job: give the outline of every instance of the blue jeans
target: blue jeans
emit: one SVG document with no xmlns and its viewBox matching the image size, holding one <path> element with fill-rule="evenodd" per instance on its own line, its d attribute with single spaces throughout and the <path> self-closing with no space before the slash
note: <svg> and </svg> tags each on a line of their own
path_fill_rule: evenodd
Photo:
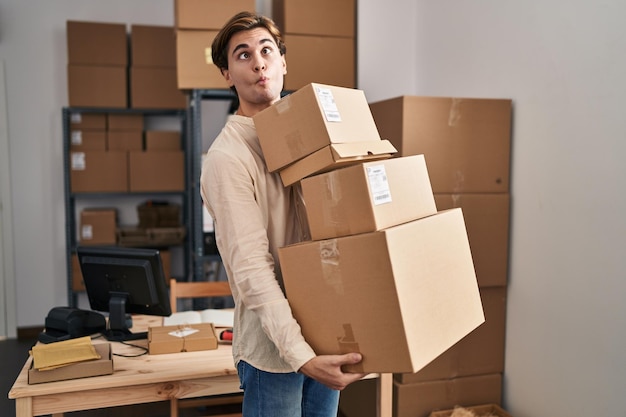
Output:
<svg viewBox="0 0 626 417">
<path fill-rule="evenodd" d="M 338 412 L 339 391 L 333 390 L 314 380 L 300 373 L 272 373 L 259 370 L 244 361 L 240 361 L 237 366 L 241 387 L 244 391 L 243 408 L 243 417 L 336 417 Z"/>
</svg>

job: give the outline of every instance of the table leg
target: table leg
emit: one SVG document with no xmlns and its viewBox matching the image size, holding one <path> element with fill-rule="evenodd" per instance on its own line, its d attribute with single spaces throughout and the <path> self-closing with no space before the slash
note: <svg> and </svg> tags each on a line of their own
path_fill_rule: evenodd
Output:
<svg viewBox="0 0 626 417">
<path fill-rule="evenodd" d="M 376 413 L 377 417 L 392 417 L 392 408 L 393 386 L 393 377 L 391 373 L 382 373 L 377 379 L 376 385 L 377 395 Z"/>
<path fill-rule="evenodd" d="M 16 417 L 33 417 L 32 397 L 24 397 L 22 398 L 18 398 L 15 400 L 16 410 Z"/>
</svg>

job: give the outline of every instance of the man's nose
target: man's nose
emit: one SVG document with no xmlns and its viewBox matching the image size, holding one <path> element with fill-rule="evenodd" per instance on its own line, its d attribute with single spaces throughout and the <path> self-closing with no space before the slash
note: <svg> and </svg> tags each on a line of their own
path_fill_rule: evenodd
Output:
<svg viewBox="0 0 626 417">
<path fill-rule="evenodd" d="M 259 71 L 265 69 L 265 63 L 263 59 L 259 57 L 258 56 L 255 60 L 254 65 L 254 69 L 255 71 Z"/>
</svg>

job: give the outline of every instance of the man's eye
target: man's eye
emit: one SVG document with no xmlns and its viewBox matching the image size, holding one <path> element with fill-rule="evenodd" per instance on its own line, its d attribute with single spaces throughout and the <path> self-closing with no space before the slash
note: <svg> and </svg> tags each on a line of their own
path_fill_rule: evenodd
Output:
<svg viewBox="0 0 626 417">
<path fill-rule="evenodd" d="M 264 47 L 262 50 L 262 53 L 265 55 L 270 54 L 272 51 L 272 49 L 268 47 Z"/>
<path fill-rule="evenodd" d="M 247 52 L 243 52 L 239 54 L 239 59 L 245 59 L 249 58 L 249 53 Z"/>
</svg>

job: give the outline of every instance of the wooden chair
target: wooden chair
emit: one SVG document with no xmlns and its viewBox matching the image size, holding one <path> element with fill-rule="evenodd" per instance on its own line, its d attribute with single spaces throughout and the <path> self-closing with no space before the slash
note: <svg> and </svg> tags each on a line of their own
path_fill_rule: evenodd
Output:
<svg viewBox="0 0 626 417">
<path fill-rule="evenodd" d="M 174 279 L 170 279 L 170 300 L 171 308 L 173 313 L 177 311 L 177 303 L 178 299 L 218 297 L 224 297 L 232 295 L 228 282 L 224 281 L 179 282 Z M 209 406 L 232 405 L 241 404 L 243 399 L 243 394 L 236 394 L 217 397 L 211 397 L 181 400 L 173 398 L 170 401 L 170 413 L 171 417 L 179 417 L 179 408 L 193 408 L 203 406 Z M 213 417 L 237 417 L 242 415 L 239 411 L 231 414 L 216 416 Z"/>
</svg>

